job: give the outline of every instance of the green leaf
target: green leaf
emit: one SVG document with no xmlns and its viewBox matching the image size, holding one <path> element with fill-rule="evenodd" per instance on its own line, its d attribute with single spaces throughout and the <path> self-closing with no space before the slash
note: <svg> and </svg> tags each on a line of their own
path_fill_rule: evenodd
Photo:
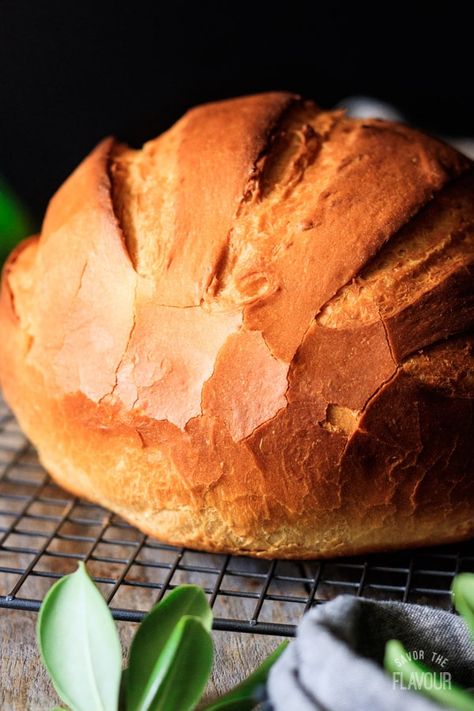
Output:
<svg viewBox="0 0 474 711">
<path fill-rule="evenodd" d="M 2 261 L 19 240 L 32 233 L 32 226 L 29 218 L 24 208 L 5 182 L 0 177 L 0 257 Z"/>
<path fill-rule="evenodd" d="M 197 617 L 185 616 L 180 619 L 163 648 L 149 677 L 147 685 L 143 692 L 139 703 L 133 706 L 127 706 L 128 711 L 183 711 L 194 709 L 203 692 L 212 668 L 213 648 L 211 635 Z"/>
<path fill-rule="evenodd" d="M 37 631 L 39 645 L 43 661 L 59 696 L 73 711 L 117 711 L 121 671 L 121 651 L 119 637 L 110 612 L 101 594 L 89 576 L 84 564 L 80 563 L 77 571 L 60 579 L 49 591 L 40 609 Z"/>
<path fill-rule="evenodd" d="M 288 645 L 287 640 L 277 647 L 273 653 L 267 657 L 261 665 L 245 680 L 225 695 L 210 705 L 205 707 L 205 711 L 249 711 L 255 707 L 260 701 L 254 697 L 257 688 L 265 684 L 270 670 L 273 665 Z"/>
<path fill-rule="evenodd" d="M 121 680 L 120 685 L 119 696 L 118 711 L 126 711 L 126 694 L 128 675 L 128 670 L 126 667 L 122 672 Z"/>
<path fill-rule="evenodd" d="M 455 577 L 452 587 L 452 591 L 455 608 L 463 617 L 474 639 L 474 574 L 470 573 L 461 573 Z"/>
<path fill-rule="evenodd" d="M 148 685 L 151 676 L 155 671 L 156 664 L 176 626 L 183 616 L 190 616 L 198 618 L 206 630 L 210 631 L 212 626 L 212 612 L 209 606 L 206 596 L 200 587 L 192 585 L 182 585 L 174 590 L 151 610 L 144 619 L 137 631 L 131 645 L 130 651 L 126 692 L 126 707 L 128 711 L 133 711 L 141 708 L 144 691 Z"/>
<path fill-rule="evenodd" d="M 208 708 L 217 709 L 224 711 L 252 711 L 261 701 L 251 698 L 244 698 L 242 699 L 237 699 L 225 701 L 221 704 L 212 705 L 211 707 L 205 707 L 203 711 L 208 711 Z"/>
<path fill-rule="evenodd" d="M 391 640 L 386 643 L 384 662 L 385 668 L 392 673 L 399 673 L 405 686 L 409 688 L 415 678 L 417 687 L 413 689 L 434 700 L 440 705 L 459 711 L 474 711 L 474 696 L 452 683 L 450 688 L 437 688 L 440 684 L 433 683 L 433 679 L 440 676 L 422 664 L 408 658 L 407 653 L 402 643 L 396 640 Z M 403 664 L 399 662 L 403 657 Z"/>
</svg>

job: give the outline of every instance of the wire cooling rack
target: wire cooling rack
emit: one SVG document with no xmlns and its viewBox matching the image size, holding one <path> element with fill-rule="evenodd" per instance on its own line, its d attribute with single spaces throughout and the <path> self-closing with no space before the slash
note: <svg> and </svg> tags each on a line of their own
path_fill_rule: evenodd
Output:
<svg viewBox="0 0 474 711">
<path fill-rule="evenodd" d="M 451 609 L 449 589 L 454 575 L 462 571 L 474 571 L 474 547 L 471 543 L 434 549 L 322 561 L 301 562 L 289 561 L 266 561 L 227 555 L 208 554 L 162 544 L 144 535 L 115 515 L 93 504 L 69 495 L 54 484 L 39 463 L 34 449 L 21 432 L 12 414 L 0 396 L 0 607 L 37 611 L 46 592 L 56 579 L 75 570 L 78 561 L 83 560 L 103 593 L 115 619 L 138 623 L 154 603 L 179 584 L 194 583 L 203 587 L 213 608 L 215 629 L 287 636 L 294 636 L 296 623 L 307 610 L 342 593 L 378 599 L 409 601 Z"/>
</svg>

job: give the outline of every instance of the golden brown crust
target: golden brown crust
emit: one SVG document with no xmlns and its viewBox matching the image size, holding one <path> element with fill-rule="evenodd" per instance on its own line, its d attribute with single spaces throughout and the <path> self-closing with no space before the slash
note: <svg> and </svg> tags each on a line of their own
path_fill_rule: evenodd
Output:
<svg viewBox="0 0 474 711">
<path fill-rule="evenodd" d="M 195 108 L 166 133 L 136 152 L 107 139 L 82 163 L 50 202 L 40 237 L 29 240 L 12 254 L 4 270 L 0 308 L 0 376 L 5 395 L 50 472 L 64 487 L 112 508 L 147 532 L 174 544 L 269 557 L 313 557 L 444 542 L 469 537 L 474 531 L 472 404 L 473 343 L 474 175 L 470 162 L 452 149 L 403 125 L 347 119 L 341 112 L 325 112 L 295 96 L 274 92 Z"/>
</svg>

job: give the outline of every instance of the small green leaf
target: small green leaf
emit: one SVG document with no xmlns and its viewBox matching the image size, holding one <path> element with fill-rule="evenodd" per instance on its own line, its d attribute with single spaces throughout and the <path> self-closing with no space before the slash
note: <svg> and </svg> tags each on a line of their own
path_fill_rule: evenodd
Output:
<svg viewBox="0 0 474 711">
<path fill-rule="evenodd" d="M 121 680 L 120 685 L 119 696 L 118 711 L 126 711 L 126 695 L 128 674 L 128 670 L 126 667 L 122 672 Z"/>
<path fill-rule="evenodd" d="M 474 696 L 453 684 L 448 688 L 438 688 L 442 685 L 432 681 L 440 676 L 424 665 L 414 660 L 410 660 L 402 643 L 396 640 L 390 640 L 386 643 L 384 665 L 389 672 L 401 674 L 401 679 L 407 688 L 412 688 L 413 680 L 416 679 L 416 689 L 412 689 L 434 700 L 441 705 L 459 711 L 474 711 Z M 399 663 L 402 658 L 404 663 Z"/>
<path fill-rule="evenodd" d="M 452 593 L 456 610 L 461 614 L 470 630 L 474 638 L 474 574 L 470 573 L 461 573 L 455 577 L 452 587 Z"/>
<path fill-rule="evenodd" d="M 21 239 L 31 234 L 33 230 L 29 217 L 20 202 L 7 185 L 0 177 L 0 261 L 4 260 L 8 253 L 17 243 Z"/>
<path fill-rule="evenodd" d="M 261 665 L 245 680 L 225 695 L 210 705 L 205 707 L 205 711 L 249 711 L 255 707 L 260 701 L 254 697 L 257 688 L 265 684 L 270 670 L 273 665 L 288 645 L 287 640 L 277 647 L 273 653 L 267 657 Z"/>
<path fill-rule="evenodd" d="M 80 563 L 77 571 L 60 579 L 49 591 L 40 609 L 37 631 L 39 645 L 43 661 L 59 696 L 74 711 L 117 711 L 121 671 L 121 651 L 119 637 L 110 612 L 101 594 L 89 576 L 84 564 Z"/>
<path fill-rule="evenodd" d="M 208 711 L 208 708 L 214 709 L 218 709 L 220 711 L 252 711 L 261 701 L 251 698 L 244 698 L 242 699 L 236 699 L 227 701 L 223 701 L 221 705 L 217 703 L 209 707 L 205 707 L 204 711 Z"/>
<path fill-rule="evenodd" d="M 163 651 L 177 624 L 183 616 L 190 616 L 198 618 L 206 630 L 210 631 L 212 626 L 212 612 L 209 606 L 206 596 L 200 587 L 192 585 L 182 585 L 174 590 L 151 610 L 142 622 L 135 635 L 130 650 L 126 696 L 126 709 L 130 711 L 141 708 L 144 691 L 149 684 L 150 676 L 154 673 L 157 661 Z"/>
<path fill-rule="evenodd" d="M 140 711 L 189 711 L 194 709 L 203 692 L 212 668 L 213 646 L 210 633 L 196 617 L 184 616 L 179 621 L 172 632 L 153 668 L 139 703 L 133 706 L 127 706 L 127 710 Z"/>
</svg>

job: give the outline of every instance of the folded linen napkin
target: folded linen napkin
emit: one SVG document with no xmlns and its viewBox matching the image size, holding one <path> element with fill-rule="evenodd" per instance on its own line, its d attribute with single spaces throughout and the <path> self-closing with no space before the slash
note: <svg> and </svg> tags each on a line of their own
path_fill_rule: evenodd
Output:
<svg viewBox="0 0 474 711">
<path fill-rule="evenodd" d="M 391 676 L 382 667 L 386 641 L 398 638 L 411 655 L 440 674 L 444 684 L 456 683 L 466 688 L 474 687 L 474 647 L 468 630 L 462 618 L 448 612 L 423 606 L 392 602 L 378 602 L 344 595 L 315 608 L 304 617 L 298 628 L 297 636 L 271 670 L 267 690 L 270 707 L 275 711 L 438 711 L 440 706 L 426 697 L 403 686 L 398 675 Z"/>
</svg>

